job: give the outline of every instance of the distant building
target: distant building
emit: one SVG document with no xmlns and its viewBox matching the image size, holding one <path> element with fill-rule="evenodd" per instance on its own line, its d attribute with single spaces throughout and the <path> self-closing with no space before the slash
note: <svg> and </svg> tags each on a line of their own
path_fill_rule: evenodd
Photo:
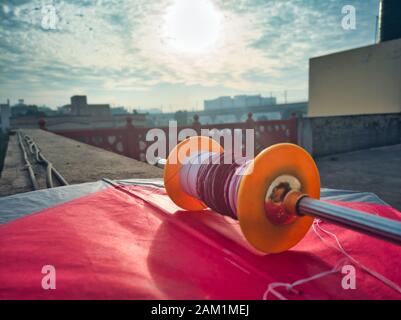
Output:
<svg viewBox="0 0 401 320">
<path fill-rule="evenodd" d="M 188 112 L 186 111 L 176 111 L 174 115 L 174 120 L 178 122 L 176 123 L 179 125 L 187 125 L 188 123 Z"/>
<path fill-rule="evenodd" d="M 58 111 L 56 110 L 54 110 L 44 105 L 42 106 L 38 106 L 38 111 L 41 113 L 43 113 L 43 115 L 48 116 L 53 116 L 58 115 Z"/>
<path fill-rule="evenodd" d="M 44 106 L 39 107 L 35 106 L 26 106 L 21 98 L 17 105 L 11 108 L 17 116 L 11 117 L 9 125 L 11 129 L 22 128 L 38 128 L 38 124 L 39 118 L 45 120 L 45 125 L 48 130 L 70 130 L 93 129 L 99 129 L 125 127 L 128 122 L 137 127 L 144 127 L 147 123 L 147 114 L 136 112 L 130 113 L 123 107 L 112 108 L 117 110 L 117 114 L 112 115 L 112 109 L 109 104 L 87 104 L 87 96 L 72 96 L 70 104 L 58 107 L 56 111 Z M 7 108 L 2 106 L 2 111 L 5 114 Z M 36 112 L 32 112 L 33 108 Z"/>
<path fill-rule="evenodd" d="M 159 108 L 145 108 L 147 109 L 143 109 L 143 113 L 144 112 L 151 114 L 157 114 L 162 113 L 162 110 Z"/>
<path fill-rule="evenodd" d="M 70 115 L 71 113 L 71 106 L 69 105 L 64 105 L 66 106 L 62 106 L 57 108 L 58 114 L 63 115 Z"/>
<path fill-rule="evenodd" d="M 88 104 L 86 95 L 77 95 L 71 97 L 71 101 L 70 105 L 63 106 L 65 108 L 69 108 L 72 115 L 77 116 L 81 116 L 106 117 L 111 115 L 110 104 Z"/>
<path fill-rule="evenodd" d="M 24 99 L 19 99 L 17 104 L 11 107 L 11 116 L 14 117 L 36 116 L 40 116 L 41 115 L 36 105 L 27 105 L 24 103 Z"/>
<path fill-rule="evenodd" d="M 224 96 L 211 100 L 204 100 L 204 110 L 207 111 L 227 109 L 238 108 L 257 107 L 275 105 L 276 103 L 276 97 L 263 97 L 260 95 L 238 95 L 233 97 L 228 96 Z"/>
<path fill-rule="evenodd" d="M 116 115 L 124 115 L 129 114 L 128 110 L 125 108 L 121 106 L 122 107 L 115 107 L 111 108 L 111 113 L 113 116 Z"/>
</svg>

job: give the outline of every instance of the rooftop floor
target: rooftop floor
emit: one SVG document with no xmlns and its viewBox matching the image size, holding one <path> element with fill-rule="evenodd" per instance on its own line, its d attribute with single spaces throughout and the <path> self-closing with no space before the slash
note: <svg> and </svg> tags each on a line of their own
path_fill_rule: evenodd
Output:
<svg viewBox="0 0 401 320">
<path fill-rule="evenodd" d="M 320 158 L 317 162 L 321 177 L 321 185 L 328 188 L 343 189 L 370 192 L 374 193 L 396 209 L 401 211 L 401 145 L 389 146 L 358 151 Z"/>
</svg>

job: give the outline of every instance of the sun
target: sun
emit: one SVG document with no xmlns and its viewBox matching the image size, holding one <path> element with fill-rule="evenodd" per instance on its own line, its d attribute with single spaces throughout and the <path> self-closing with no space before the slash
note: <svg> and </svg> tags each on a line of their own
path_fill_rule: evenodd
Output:
<svg viewBox="0 0 401 320">
<path fill-rule="evenodd" d="M 164 24 L 165 37 L 172 48 L 178 51 L 189 53 L 202 53 L 206 52 L 217 43 L 219 37 L 221 20 L 220 13 L 210 0 L 176 0 L 171 7 L 168 8 L 165 17 L 165 26 Z"/>
</svg>

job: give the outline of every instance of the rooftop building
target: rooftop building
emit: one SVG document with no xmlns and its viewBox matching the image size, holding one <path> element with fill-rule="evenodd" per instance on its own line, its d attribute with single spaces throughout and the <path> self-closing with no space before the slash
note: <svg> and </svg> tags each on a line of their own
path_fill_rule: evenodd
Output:
<svg viewBox="0 0 401 320">
<path fill-rule="evenodd" d="M 252 107 L 268 106 L 276 104 L 276 97 L 263 97 L 260 95 L 238 95 L 233 97 L 228 96 L 224 96 L 211 100 L 204 100 L 204 110 L 207 111 L 223 109 L 241 108 Z"/>
<path fill-rule="evenodd" d="M 70 105 L 66 105 L 65 107 L 70 109 L 71 115 L 80 116 L 85 116 L 102 117 L 111 115 L 110 104 L 87 104 L 87 96 L 83 95 L 76 95 L 71 97 L 71 101 Z"/>
</svg>

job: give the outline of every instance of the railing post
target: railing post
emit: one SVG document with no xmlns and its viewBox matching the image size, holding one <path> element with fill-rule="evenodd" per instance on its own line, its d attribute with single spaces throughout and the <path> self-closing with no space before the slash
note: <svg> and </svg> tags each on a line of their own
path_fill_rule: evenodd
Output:
<svg viewBox="0 0 401 320">
<path fill-rule="evenodd" d="M 199 117 L 196 113 L 193 117 L 193 120 L 192 127 L 197 133 L 199 136 L 201 133 L 201 124 L 199 120 Z"/>
<path fill-rule="evenodd" d="M 257 154 L 262 148 L 263 147 L 260 142 L 260 135 L 258 131 L 258 127 L 256 122 L 253 118 L 253 114 L 252 112 L 248 112 L 247 116 L 247 120 L 245 122 L 245 129 L 250 129 L 254 130 L 254 153 Z"/>
<path fill-rule="evenodd" d="M 43 130 L 47 131 L 46 124 L 46 123 L 45 119 L 41 118 L 40 120 L 39 118 L 38 124 L 40 129 Z"/>
<path fill-rule="evenodd" d="M 245 120 L 246 126 L 246 128 L 249 129 L 256 129 L 257 127 L 256 121 L 253 118 L 253 114 L 252 112 L 248 112 L 247 117 L 248 117 L 246 121 Z"/>
</svg>

